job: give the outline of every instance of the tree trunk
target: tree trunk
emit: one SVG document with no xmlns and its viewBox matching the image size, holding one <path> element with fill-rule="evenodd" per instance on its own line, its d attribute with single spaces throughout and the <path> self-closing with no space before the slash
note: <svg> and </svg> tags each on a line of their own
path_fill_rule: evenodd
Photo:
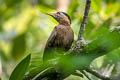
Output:
<svg viewBox="0 0 120 80">
<path fill-rule="evenodd" d="M 57 0 L 57 11 L 60 11 L 67 12 L 70 2 L 70 0 Z"/>
</svg>

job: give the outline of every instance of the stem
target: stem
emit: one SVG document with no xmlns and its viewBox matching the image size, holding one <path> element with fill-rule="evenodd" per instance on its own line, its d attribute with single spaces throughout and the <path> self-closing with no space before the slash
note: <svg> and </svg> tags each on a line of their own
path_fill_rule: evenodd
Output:
<svg viewBox="0 0 120 80">
<path fill-rule="evenodd" d="M 103 75 L 94 70 L 90 69 L 85 70 L 90 73 L 99 78 L 103 80 L 112 80 L 110 78 Z"/>
<path fill-rule="evenodd" d="M 83 38 L 84 34 L 85 28 L 87 21 L 90 8 L 91 2 L 91 0 L 87 0 L 86 5 L 85 12 L 84 13 L 84 17 L 79 31 L 78 40 L 81 40 Z"/>
</svg>

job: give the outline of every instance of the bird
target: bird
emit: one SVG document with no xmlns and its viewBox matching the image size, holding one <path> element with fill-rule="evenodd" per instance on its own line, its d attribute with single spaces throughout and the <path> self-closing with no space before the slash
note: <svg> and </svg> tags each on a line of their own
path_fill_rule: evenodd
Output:
<svg viewBox="0 0 120 80">
<path fill-rule="evenodd" d="M 46 43 L 43 55 L 43 61 L 44 61 L 56 58 L 56 56 L 61 55 L 62 55 L 70 49 L 74 40 L 74 33 L 71 27 L 71 21 L 70 17 L 67 13 L 60 11 L 59 11 L 55 13 L 45 13 L 48 15 L 53 17 L 58 23 L 54 28 L 49 37 Z"/>
</svg>

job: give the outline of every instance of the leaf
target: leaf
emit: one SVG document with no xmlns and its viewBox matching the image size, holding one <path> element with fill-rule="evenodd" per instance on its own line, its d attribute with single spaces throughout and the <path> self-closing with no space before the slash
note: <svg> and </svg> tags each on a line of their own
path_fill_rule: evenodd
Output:
<svg viewBox="0 0 120 80">
<path fill-rule="evenodd" d="M 11 75 L 9 80 L 22 80 L 24 76 L 24 75 L 26 72 L 28 68 L 30 62 L 31 54 L 29 55 L 19 63 L 13 71 Z"/>
<path fill-rule="evenodd" d="M 25 39 L 26 35 L 25 37 L 26 33 L 24 33 L 22 34 L 17 36 L 13 41 L 13 47 L 11 53 L 14 59 L 18 60 L 19 59 L 24 56 L 26 48 L 26 40 Z"/>
</svg>

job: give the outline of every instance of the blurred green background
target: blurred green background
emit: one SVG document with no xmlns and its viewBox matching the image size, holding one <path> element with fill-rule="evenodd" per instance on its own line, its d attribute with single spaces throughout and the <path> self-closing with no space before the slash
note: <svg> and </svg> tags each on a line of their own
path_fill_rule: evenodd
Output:
<svg viewBox="0 0 120 80">
<path fill-rule="evenodd" d="M 54 19 L 44 14 L 47 12 L 55 12 L 60 10 L 63 11 L 67 12 L 70 16 L 72 20 L 72 28 L 75 34 L 75 40 L 76 40 L 84 12 L 85 4 L 86 0 L 64 0 L 64 4 L 62 4 L 63 0 L 12 0 L 0 0 L 0 76 L 2 80 L 7 80 L 9 77 L 12 71 L 18 62 L 22 60 L 25 56 L 31 53 L 32 54 L 31 67 L 36 67 L 40 65 L 39 61 L 41 61 L 44 48 L 46 41 L 47 40 L 49 35 L 54 27 L 57 23 Z M 88 41 L 93 40 L 97 37 L 98 33 L 97 32 L 101 27 L 105 27 L 111 30 L 112 29 L 118 26 L 120 26 L 120 0 L 92 0 L 91 8 L 88 21 L 86 28 L 85 35 L 85 39 Z M 120 67 L 120 53 L 120 49 L 116 49 L 108 54 L 95 60 L 91 65 L 91 67 L 95 69 L 100 71 L 103 74 L 105 74 L 105 70 L 106 70 L 112 66 L 112 70 L 111 75 L 119 74 Z M 71 76 L 66 80 L 87 80 L 87 78 L 82 78 L 75 76 Z"/>
</svg>

